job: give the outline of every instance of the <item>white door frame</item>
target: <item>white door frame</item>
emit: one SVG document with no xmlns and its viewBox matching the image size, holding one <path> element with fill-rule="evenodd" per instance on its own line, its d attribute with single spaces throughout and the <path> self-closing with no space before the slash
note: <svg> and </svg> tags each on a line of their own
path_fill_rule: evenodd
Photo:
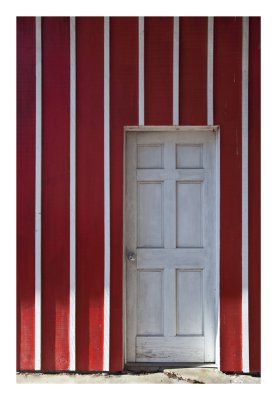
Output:
<svg viewBox="0 0 277 400">
<path fill-rule="evenodd" d="M 215 241 L 216 249 L 216 293 L 215 297 L 216 301 L 215 308 L 215 312 L 217 316 L 216 321 L 216 335 L 215 358 L 215 363 L 210 364 L 220 370 L 220 290 L 220 127 L 216 125 L 198 126 L 180 126 L 124 126 L 124 142 L 123 185 L 123 254 L 123 332 L 123 369 L 127 362 L 126 355 L 127 355 L 126 346 L 126 317 L 127 319 L 126 310 L 126 254 L 125 231 L 126 218 L 125 211 L 126 163 L 126 141 L 128 132 L 151 132 L 149 133 L 158 132 L 188 132 L 197 134 L 197 132 L 212 132 L 215 134 L 216 158 L 215 166 L 216 174 L 216 237 Z"/>
</svg>

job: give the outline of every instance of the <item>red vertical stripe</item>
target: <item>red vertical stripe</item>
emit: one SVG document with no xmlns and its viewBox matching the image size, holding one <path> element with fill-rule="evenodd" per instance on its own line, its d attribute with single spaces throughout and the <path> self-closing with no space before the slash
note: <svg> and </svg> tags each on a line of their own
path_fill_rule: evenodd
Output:
<svg viewBox="0 0 277 400">
<path fill-rule="evenodd" d="M 70 53 L 69 18 L 42 18 L 42 58 L 43 62 L 42 69 L 42 144 L 42 370 L 66 370 L 69 366 L 69 160 L 70 82 Z"/>
<path fill-rule="evenodd" d="M 207 26 L 208 20 L 204 17 L 181 17 L 180 20 L 180 125 L 207 125 Z"/>
<path fill-rule="evenodd" d="M 227 371 L 242 370 L 242 323 L 241 302 L 242 280 L 242 267 L 241 260 L 242 250 L 241 246 L 242 238 L 241 232 L 242 226 L 242 189 L 241 148 L 242 134 L 241 129 L 242 117 L 241 113 L 242 101 L 242 18 L 222 17 L 215 19 L 214 68 L 214 115 L 215 123 L 220 125 L 221 143 L 221 162 L 220 169 L 221 173 L 220 186 L 220 216 L 221 220 L 220 233 L 220 346 L 221 369 Z"/>
<path fill-rule="evenodd" d="M 123 337 L 122 333 L 123 319 L 122 304 L 123 262 L 122 258 L 123 244 L 122 240 L 123 236 L 123 151 L 124 125 L 138 125 L 138 18 L 128 17 L 118 18 L 120 17 L 110 18 L 110 153 L 111 175 L 111 258 L 110 319 L 110 370 L 119 370 L 122 368 L 123 354 Z"/>
<path fill-rule="evenodd" d="M 76 45 L 77 91 L 76 95 L 77 111 L 76 168 L 76 272 L 76 368 L 85 371 L 103 369 L 103 299 L 104 277 L 104 180 L 103 111 L 104 101 L 103 96 L 104 66 L 103 62 L 104 52 L 103 34 L 104 18 L 76 18 Z"/>
<path fill-rule="evenodd" d="M 250 371 L 256 372 L 261 370 L 261 293 L 260 282 L 261 284 L 261 252 L 260 243 L 261 239 L 260 235 L 261 225 L 260 217 L 261 207 L 260 191 L 261 185 L 261 179 L 260 175 L 261 161 L 260 148 L 261 150 L 260 125 L 260 67 L 260 17 L 250 17 L 249 22 L 249 125 L 249 320 L 250 342 Z"/>
<path fill-rule="evenodd" d="M 145 20 L 145 104 L 145 125 L 170 125 L 173 123 L 172 118 L 173 96 L 173 17 L 146 17 Z"/>
<path fill-rule="evenodd" d="M 34 319 L 35 283 L 35 18 L 18 17 L 17 20 L 17 370 L 30 370 L 34 369 Z"/>
</svg>

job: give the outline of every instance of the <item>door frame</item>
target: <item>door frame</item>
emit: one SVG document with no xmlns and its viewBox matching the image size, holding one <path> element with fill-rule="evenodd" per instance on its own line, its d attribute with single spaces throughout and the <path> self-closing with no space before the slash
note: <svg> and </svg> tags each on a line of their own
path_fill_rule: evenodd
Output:
<svg viewBox="0 0 277 400">
<path fill-rule="evenodd" d="M 126 291 L 127 287 L 126 262 L 126 252 L 125 227 L 126 223 L 125 206 L 126 168 L 126 146 L 127 136 L 129 132 L 148 132 L 152 133 L 157 132 L 195 132 L 196 135 L 198 131 L 205 132 L 213 132 L 215 136 L 215 152 L 216 156 L 215 165 L 216 180 L 215 184 L 216 190 L 216 235 L 215 242 L 216 250 L 215 283 L 216 290 L 215 299 L 216 330 L 215 345 L 215 363 L 209 363 L 209 365 L 218 368 L 220 371 L 220 128 L 218 125 L 196 126 L 183 126 L 179 125 L 161 126 L 143 126 L 124 126 L 123 175 L 123 247 L 122 251 L 123 263 L 123 314 L 122 318 L 123 324 L 123 370 L 127 363 L 126 339 L 127 321 L 126 304 L 127 300 Z M 138 365 L 143 363 L 134 363 Z M 207 364 L 203 364 L 203 366 L 207 366 Z"/>
</svg>

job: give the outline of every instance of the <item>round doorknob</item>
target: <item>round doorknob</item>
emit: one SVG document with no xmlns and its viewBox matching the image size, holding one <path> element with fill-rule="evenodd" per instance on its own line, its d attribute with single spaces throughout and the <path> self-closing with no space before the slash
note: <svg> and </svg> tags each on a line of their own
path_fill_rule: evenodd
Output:
<svg viewBox="0 0 277 400">
<path fill-rule="evenodd" d="M 136 261 L 136 257 L 135 253 L 131 252 L 129 252 L 127 256 L 129 261 L 131 262 L 135 262 Z"/>
</svg>

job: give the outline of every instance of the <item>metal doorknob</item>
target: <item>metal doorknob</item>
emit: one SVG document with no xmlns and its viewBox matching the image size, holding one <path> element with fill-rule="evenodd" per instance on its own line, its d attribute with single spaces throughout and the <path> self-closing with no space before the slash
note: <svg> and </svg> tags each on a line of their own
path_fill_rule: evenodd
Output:
<svg viewBox="0 0 277 400">
<path fill-rule="evenodd" d="M 136 261 L 136 257 L 135 253 L 131 252 L 130 253 L 129 251 L 127 256 L 129 261 L 131 262 L 135 262 Z"/>
</svg>

